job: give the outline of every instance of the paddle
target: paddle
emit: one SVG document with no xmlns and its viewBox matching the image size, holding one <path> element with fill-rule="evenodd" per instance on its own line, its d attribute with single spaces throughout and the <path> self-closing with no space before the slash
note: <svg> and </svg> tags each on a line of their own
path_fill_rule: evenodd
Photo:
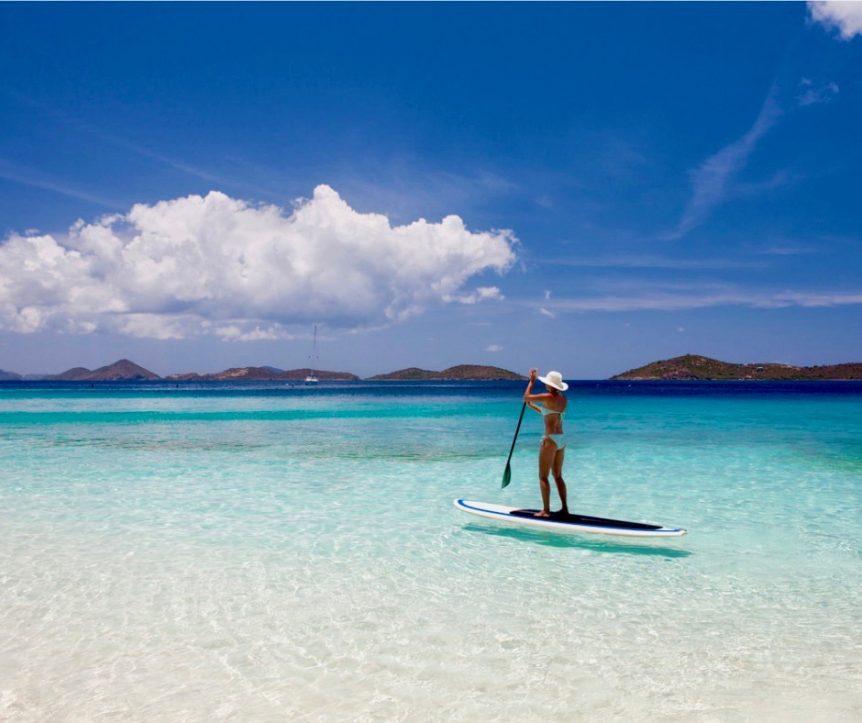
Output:
<svg viewBox="0 0 862 723">
<path fill-rule="evenodd" d="M 526 407 L 526 402 L 523 402 L 519 418 L 504 472 L 501 487 L 504 488 L 511 482 L 511 468 L 510 464 L 513 452 L 524 414 Z"/>
</svg>

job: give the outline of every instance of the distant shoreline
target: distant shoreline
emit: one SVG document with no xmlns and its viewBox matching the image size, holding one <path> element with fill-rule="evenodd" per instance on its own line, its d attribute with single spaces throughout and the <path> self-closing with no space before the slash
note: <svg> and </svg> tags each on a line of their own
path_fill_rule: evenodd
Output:
<svg viewBox="0 0 862 723">
<path fill-rule="evenodd" d="M 161 377 L 156 379 L 75 380 L 43 379 L 0 379 L 0 388 L 50 388 L 55 387 L 78 388 L 92 388 L 118 386 L 160 387 L 213 389 L 234 387 L 257 388 L 284 388 L 313 390 L 317 388 L 342 386 L 411 387 L 456 385 L 489 386 L 506 386 L 516 390 L 523 390 L 522 380 L 488 379 L 425 379 L 417 380 L 343 379 L 321 380 L 317 383 L 306 383 L 302 380 L 256 379 L 222 380 L 211 379 L 177 380 Z M 593 388 L 612 389 L 639 388 L 646 390 L 651 388 L 667 390 L 678 388 L 680 392 L 686 394 L 699 387 L 705 389 L 719 389 L 723 387 L 730 389 L 783 388 L 803 389 L 807 387 L 823 389 L 830 386 L 862 389 L 862 379 L 686 379 L 568 379 L 569 391 Z"/>
<path fill-rule="evenodd" d="M 50 381 L 87 383 L 128 381 L 133 382 L 154 381 L 172 383 L 207 382 L 304 382 L 308 376 L 314 376 L 321 382 L 374 382 L 469 381 L 474 382 L 527 381 L 525 376 L 500 367 L 462 364 L 437 371 L 413 367 L 363 378 L 349 372 L 321 370 L 307 368 L 283 370 L 272 367 L 236 367 L 214 373 L 191 372 L 170 374 L 163 377 L 127 359 L 122 359 L 109 365 L 93 370 L 82 367 L 75 367 L 59 374 L 25 375 L 0 370 L 0 382 Z M 732 363 L 690 354 L 666 360 L 661 360 L 600 380 L 567 380 L 578 382 L 605 381 L 630 382 L 767 381 L 862 381 L 862 362 L 802 367 L 778 363 Z"/>
<path fill-rule="evenodd" d="M 24 375 L 0 370 L 0 381 L 54 381 L 86 383 L 128 381 L 157 381 L 183 383 L 201 381 L 227 382 L 260 381 L 304 382 L 311 375 L 323 382 L 350 381 L 480 381 L 527 380 L 525 376 L 498 367 L 482 365 L 459 365 L 439 371 L 421 369 L 413 367 L 370 377 L 364 380 L 350 372 L 323 370 L 307 368 L 283 370 L 268 366 L 256 367 L 236 367 L 214 373 L 191 372 L 170 374 L 163 377 L 127 359 L 121 359 L 109 365 L 93 370 L 83 367 L 76 367 L 55 375 Z"/>
</svg>

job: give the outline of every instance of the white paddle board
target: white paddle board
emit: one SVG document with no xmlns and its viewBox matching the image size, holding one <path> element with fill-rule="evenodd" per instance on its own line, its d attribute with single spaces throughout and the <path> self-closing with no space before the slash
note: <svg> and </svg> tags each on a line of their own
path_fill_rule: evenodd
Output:
<svg viewBox="0 0 862 723">
<path fill-rule="evenodd" d="M 464 512 L 501 523 L 560 533 L 577 534 L 597 534 L 634 537 L 649 537 L 654 538 L 677 537 L 685 535 L 687 531 L 683 528 L 602 518 L 576 514 L 563 515 L 555 512 L 548 518 L 536 517 L 537 509 L 525 509 L 484 502 L 456 499 L 453 506 Z"/>
</svg>

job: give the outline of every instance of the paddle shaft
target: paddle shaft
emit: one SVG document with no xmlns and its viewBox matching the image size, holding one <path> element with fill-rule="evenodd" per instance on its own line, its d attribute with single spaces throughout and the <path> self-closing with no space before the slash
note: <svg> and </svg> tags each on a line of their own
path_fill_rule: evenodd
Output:
<svg viewBox="0 0 862 723">
<path fill-rule="evenodd" d="M 506 466 L 509 467 L 511 459 L 519 432 L 525 411 L 526 407 L 526 402 L 524 402 L 521 409 L 516 429 L 508 457 L 507 461 Z"/>
</svg>

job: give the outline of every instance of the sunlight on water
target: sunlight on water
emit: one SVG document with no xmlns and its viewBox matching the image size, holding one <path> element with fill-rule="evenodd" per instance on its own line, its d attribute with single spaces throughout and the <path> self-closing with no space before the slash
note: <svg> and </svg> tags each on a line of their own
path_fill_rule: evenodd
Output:
<svg viewBox="0 0 862 723">
<path fill-rule="evenodd" d="M 513 484 L 498 489 L 520 403 L 518 387 L 341 385 L 314 392 L 250 387 L 221 392 L 155 386 L 96 390 L 0 387 L 0 720 L 471 719 L 570 720 L 574 717 L 629 720 L 658 716 L 679 720 L 858 720 L 862 711 L 862 504 L 862 388 L 848 385 L 843 393 L 732 393 L 720 385 L 691 395 L 575 386 L 566 430 L 575 436 L 565 463 L 572 507 L 582 513 L 679 525 L 690 530 L 680 542 L 653 544 L 548 535 L 484 524 L 451 508 L 455 496 L 535 507 L 539 419 L 527 417 L 513 461 Z"/>
</svg>

